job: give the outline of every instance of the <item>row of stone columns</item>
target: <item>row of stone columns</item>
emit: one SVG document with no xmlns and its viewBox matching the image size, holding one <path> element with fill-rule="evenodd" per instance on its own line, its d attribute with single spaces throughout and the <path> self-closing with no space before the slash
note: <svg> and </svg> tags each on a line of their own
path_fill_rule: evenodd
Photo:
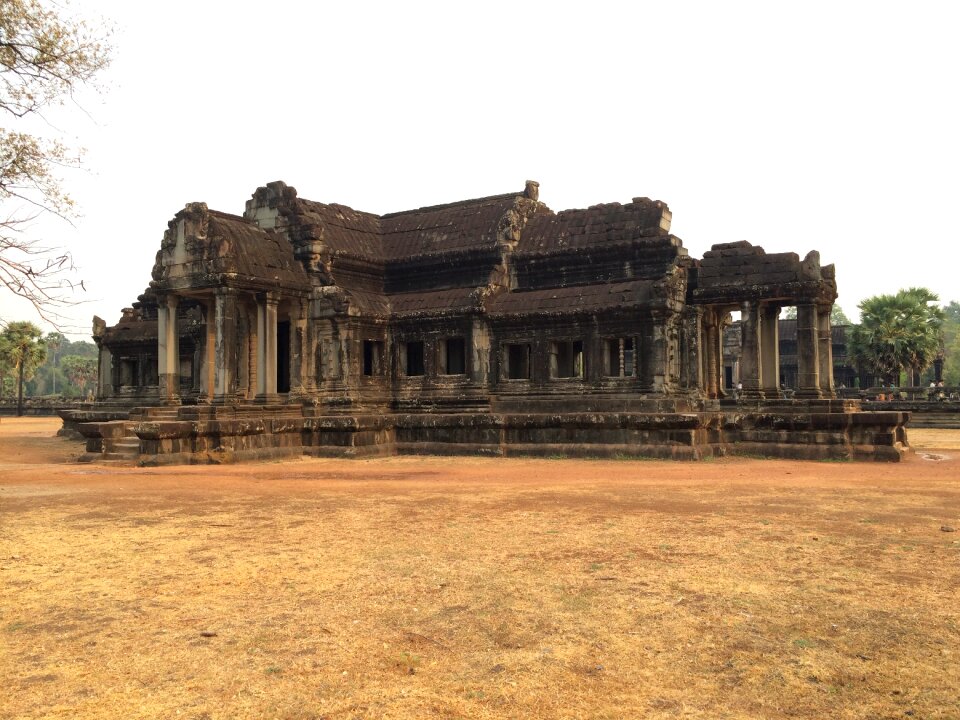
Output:
<svg viewBox="0 0 960 720">
<path fill-rule="evenodd" d="M 779 304 L 750 301 L 741 304 L 741 330 L 740 381 L 742 385 L 742 397 L 749 399 L 776 399 L 782 396 L 779 386 Z M 830 321 L 831 306 L 807 303 L 797 306 L 797 332 L 798 384 L 795 397 L 812 399 L 835 398 L 832 364 L 832 341 Z M 716 399 L 723 396 L 723 329 L 730 322 L 726 307 L 705 308 L 702 318 L 702 333 L 703 391 L 707 398 Z"/>
<path fill-rule="evenodd" d="M 240 345 L 239 324 L 241 310 L 239 292 L 231 288 L 218 288 L 214 293 L 212 307 L 206 305 L 206 346 L 200 373 L 200 385 L 201 397 L 216 403 L 235 401 L 237 396 Z M 275 401 L 277 396 L 278 318 L 279 296 L 269 292 L 256 295 L 256 368 L 250 371 L 256 378 L 256 399 L 265 402 Z M 179 404 L 179 332 L 177 320 L 178 296 L 171 294 L 161 299 L 158 308 L 158 370 L 161 399 L 168 404 Z M 291 359 L 297 360 L 295 372 L 298 376 L 304 348 L 294 346 L 295 342 L 302 345 L 305 334 L 305 320 L 302 302 L 295 307 L 300 311 L 291 323 Z"/>
<path fill-rule="evenodd" d="M 741 305 L 741 367 L 742 396 L 747 399 L 775 399 L 781 397 L 779 386 L 779 305 L 750 301 Z M 797 334 L 798 384 L 795 397 L 813 399 L 835 397 L 832 367 L 832 342 L 830 322 L 831 307 L 810 303 L 797 305 Z"/>
</svg>

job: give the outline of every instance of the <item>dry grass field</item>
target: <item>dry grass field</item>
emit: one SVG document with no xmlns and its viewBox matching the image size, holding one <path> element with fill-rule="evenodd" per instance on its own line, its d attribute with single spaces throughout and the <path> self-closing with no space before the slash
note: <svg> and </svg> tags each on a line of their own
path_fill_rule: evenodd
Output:
<svg viewBox="0 0 960 720">
<path fill-rule="evenodd" d="M 347 461 L 310 459 L 258 465 L 146 469 L 72 464 L 80 445 L 53 437 L 56 420 L 0 420 L 0 717 L 5 718 L 884 718 L 960 718 L 960 532 L 960 466 L 960 431 L 914 431 L 915 454 L 902 464 L 826 463 L 731 458 L 699 463 L 455 458 L 398 458 Z"/>
</svg>

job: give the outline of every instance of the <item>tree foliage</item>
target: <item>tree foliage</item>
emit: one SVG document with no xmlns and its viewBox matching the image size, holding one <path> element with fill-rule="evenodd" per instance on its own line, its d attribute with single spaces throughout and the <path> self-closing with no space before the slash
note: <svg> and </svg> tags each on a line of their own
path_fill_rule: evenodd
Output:
<svg viewBox="0 0 960 720">
<path fill-rule="evenodd" d="M 17 386 L 17 416 L 22 415 L 24 382 L 31 378 L 36 369 L 43 363 L 46 357 L 46 348 L 42 340 L 42 331 L 31 322 L 10 322 L 0 335 L 4 338 L 0 344 L 0 350 L 4 354 L 0 360 L 5 365 L 15 374 Z"/>
<path fill-rule="evenodd" d="M 831 311 L 831 325 L 835 326 L 852 324 L 850 320 L 846 315 L 843 310 L 838 304 L 833 304 Z M 785 309 L 783 317 L 787 319 L 797 320 L 797 310 L 796 306 L 790 306 Z"/>
<path fill-rule="evenodd" d="M 944 356 L 943 379 L 948 386 L 960 386 L 960 303 L 952 301 L 944 307 L 945 318 L 944 323 Z"/>
<path fill-rule="evenodd" d="M 93 364 L 97 365 L 98 349 L 92 342 L 82 340 L 73 341 L 59 333 L 51 332 L 44 337 L 44 343 L 47 349 L 46 361 L 35 371 L 32 379 L 26 383 L 25 392 L 32 396 L 58 395 L 67 398 L 78 398 L 85 390 L 78 389 L 73 385 L 64 370 L 63 361 L 67 356 L 74 356 L 85 359 L 92 359 Z M 0 362 L 0 376 L 4 371 L 3 366 Z"/>
<path fill-rule="evenodd" d="M 68 394 L 80 397 L 86 395 L 97 375 L 97 361 L 93 358 L 74 355 L 65 355 L 62 360 L 62 371 L 70 383 L 73 392 Z"/>
<path fill-rule="evenodd" d="M 67 220 L 74 216 L 74 203 L 62 187 L 59 170 L 79 166 L 81 156 L 56 139 L 38 137 L 23 127 L 0 126 L 0 282 L 10 291 L 30 301 L 44 319 L 51 319 L 57 308 L 68 302 L 73 285 L 68 275 L 73 266 L 70 253 L 64 249 L 52 247 L 29 235 L 30 226 L 41 214 L 51 213 Z M 90 85 L 109 60 L 109 48 L 101 33 L 79 20 L 65 19 L 37 0 L 0 0 L 0 115 L 13 125 L 22 124 L 32 116 L 43 118 L 46 109 L 70 99 L 79 88 Z"/>
<path fill-rule="evenodd" d="M 847 317 L 842 308 L 838 304 L 834 304 L 831 310 L 831 326 L 850 325 L 852 324 L 851 320 Z"/>
<path fill-rule="evenodd" d="M 853 327 L 850 337 L 850 352 L 855 361 L 884 383 L 896 382 L 901 372 L 907 371 L 912 375 L 911 384 L 918 382 L 920 372 L 933 362 L 942 348 L 944 311 L 937 306 L 938 296 L 925 288 L 909 288 L 892 295 L 881 295 L 868 298 L 860 303 L 861 323 Z"/>
</svg>

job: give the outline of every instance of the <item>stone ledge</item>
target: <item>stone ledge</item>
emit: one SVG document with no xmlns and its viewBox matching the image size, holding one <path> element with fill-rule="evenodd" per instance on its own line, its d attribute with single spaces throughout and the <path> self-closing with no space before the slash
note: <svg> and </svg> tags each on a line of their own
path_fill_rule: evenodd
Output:
<svg viewBox="0 0 960 720">
<path fill-rule="evenodd" d="M 433 413 L 378 415 L 354 415 L 258 417 L 252 412 L 231 419 L 88 423 L 79 426 L 87 438 L 85 461 L 111 459 L 120 452 L 143 465 L 247 462 L 308 455 L 318 457 L 362 457 L 399 454 L 568 456 L 573 457 L 641 457 L 691 460 L 716 455 L 747 455 L 820 460 L 858 459 L 898 461 L 907 450 L 905 425 L 910 414 L 897 412 L 856 412 L 839 400 L 789 404 L 780 401 L 764 408 L 790 408 L 790 412 L 745 412 L 742 406 L 721 412 L 651 413 L 615 412 L 529 413 Z"/>
</svg>

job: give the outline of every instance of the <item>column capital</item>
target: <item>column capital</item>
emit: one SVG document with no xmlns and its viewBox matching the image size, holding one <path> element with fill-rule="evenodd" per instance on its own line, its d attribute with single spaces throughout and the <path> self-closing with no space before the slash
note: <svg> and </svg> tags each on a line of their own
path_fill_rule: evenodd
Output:
<svg viewBox="0 0 960 720">
<path fill-rule="evenodd" d="M 280 301 L 280 294 L 274 291 L 265 291 L 256 294 L 256 300 L 258 304 L 263 304 L 276 307 Z"/>
</svg>

